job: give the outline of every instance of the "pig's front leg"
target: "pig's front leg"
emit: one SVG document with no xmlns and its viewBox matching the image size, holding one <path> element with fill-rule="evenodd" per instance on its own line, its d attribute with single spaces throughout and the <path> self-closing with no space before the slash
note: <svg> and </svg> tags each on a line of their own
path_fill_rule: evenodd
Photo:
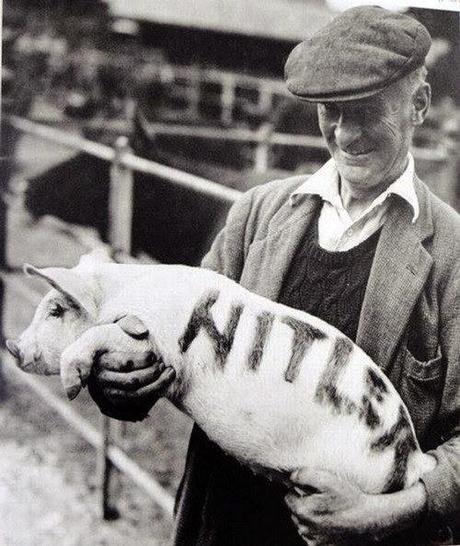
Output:
<svg viewBox="0 0 460 546">
<path fill-rule="evenodd" d="M 119 371 L 125 371 L 144 368 L 155 361 L 155 356 L 151 343 L 148 339 L 148 335 L 143 335 L 141 329 L 128 335 L 120 324 L 114 323 L 95 326 L 85 332 L 72 344 L 66 348 L 61 357 L 61 364 L 60 371 L 62 383 L 69 399 L 75 398 L 88 381 L 92 367 L 96 361 L 102 358 L 106 360 L 106 367 Z"/>
</svg>

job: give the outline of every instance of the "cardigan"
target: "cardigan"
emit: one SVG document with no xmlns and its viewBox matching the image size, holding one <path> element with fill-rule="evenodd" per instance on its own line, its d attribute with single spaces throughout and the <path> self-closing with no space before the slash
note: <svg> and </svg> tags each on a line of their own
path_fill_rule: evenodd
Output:
<svg viewBox="0 0 460 546">
<path fill-rule="evenodd" d="M 356 341 L 390 378 L 408 407 L 422 449 L 431 453 L 437 460 L 436 468 L 422 477 L 427 493 L 427 512 L 430 517 L 455 527 L 460 509 L 460 400 L 459 395 L 460 365 L 460 217 L 455 211 L 432 194 L 424 183 L 415 176 L 414 183 L 421 211 L 416 222 L 412 224 L 410 208 L 395 196 L 380 235 L 361 311 Z M 320 204 L 320 200 L 310 195 L 291 203 L 288 196 L 307 179 L 303 175 L 268 183 L 250 190 L 231 208 L 225 225 L 201 265 L 226 275 L 256 293 L 276 301 L 293 257 Z M 190 449 L 183 480 L 178 496 L 176 544 L 181 544 L 177 538 L 184 535 L 194 512 L 200 511 L 199 487 L 192 482 L 201 479 L 193 474 L 193 465 L 199 462 L 200 454 Z"/>
<path fill-rule="evenodd" d="M 323 320 L 336 328 L 353 341 L 355 341 L 359 321 L 359 317 L 380 231 L 379 229 L 361 243 L 346 251 L 330 251 L 321 247 L 319 241 L 318 216 L 311 227 L 306 233 L 294 256 L 276 301 L 292 308 L 302 310 Z"/>
</svg>

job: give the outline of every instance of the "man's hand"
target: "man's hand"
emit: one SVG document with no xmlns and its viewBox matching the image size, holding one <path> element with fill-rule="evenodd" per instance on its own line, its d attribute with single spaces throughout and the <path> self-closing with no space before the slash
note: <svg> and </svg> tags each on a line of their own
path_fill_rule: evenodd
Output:
<svg viewBox="0 0 460 546">
<path fill-rule="evenodd" d="M 299 533 L 309 545 L 319 546 L 343 544 L 358 545 L 362 542 L 368 543 L 412 526 L 419 522 L 425 510 L 426 494 L 423 484 L 419 482 L 409 488 L 396 493 L 375 495 L 363 493 L 356 485 L 327 471 L 305 468 L 294 472 L 290 478 L 294 488 L 284 497 Z"/>
<path fill-rule="evenodd" d="M 165 394 L 166 390 L 175 378 L 175 370 L 171 367 L 166 367 L 160 358 L 155 355 L 153 351 L 144 351 L 130 352 L 107 349 L 98 353 L 91 369 L 91 374 L 88 381 L 88 387 L 90 394 L 104 414 L 115 419 L 131 421 L 139 421 L 145 418 L 156 401 Z M 149 333 L 142 321 L 132 315 L 127 315 L 116 322 L 117 326 L 126 334 L 135 339 L 147 339 Z"/>
<path fill-rule="evenodd" d="M 365 494 L 357 487 L 346 480 L 326 471 L 305 468 L 295 472 L 290 476 L 294 487 L 288 494 L 285 499 L 288 506 L 291 511 L 299 533 L 309 544 L 318 545 L 340 544 L 353 543 L 357 544 L 360 537 L 371 532 L 376 517 L 374 500 L 375 496 Z"/>
<path fill-rule="evenodd" d="M 161 360 L 156 360 L 152 352 L 128 355 L 124 352 L 106 352 L 99 357 L 93 365 L 88 383 L 88 389 L 92 397 L 98 405 L 101 412 L 108 416 L 119 420 L 138 421 L 144 419 L 157 400 L 163 396 L 175 377 L 175 370 L 171 367 L 166 367 Z"/>
</svg>

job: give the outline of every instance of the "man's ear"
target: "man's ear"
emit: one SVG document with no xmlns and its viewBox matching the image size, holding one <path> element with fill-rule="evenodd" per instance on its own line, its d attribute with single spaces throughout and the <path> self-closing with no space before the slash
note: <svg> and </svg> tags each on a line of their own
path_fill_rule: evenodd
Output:
<svg viewBox="0 0 460 546">
<path fill-rule="evenodd" d="M 73 270 L 65 268 L 53 267 L 39 269 L 29 264 L 24 264 L 24 273 L 40 277 L 47 281 L 51 286 L 65 295 L 83 312 L 87 314 L 91 317 L 95 317 L 97 313 L 97 307 L 94 289 L 86 280 Z"/>
<path fill-rule="evenodd" d="M 428 82 L 422 82 L 417 88 L 414 92 L 412 98 L 412 122 L 414 126 L 420 126 L 424 121 L 428 112 L 431 102 L 431 88 Z"/>
</svg>

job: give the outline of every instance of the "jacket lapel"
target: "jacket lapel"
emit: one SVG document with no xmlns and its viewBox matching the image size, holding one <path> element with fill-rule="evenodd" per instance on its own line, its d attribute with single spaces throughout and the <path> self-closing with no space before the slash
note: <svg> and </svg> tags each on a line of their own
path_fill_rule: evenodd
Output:
<svg viewBox="0 0 460 546">
<path fill-rule="evenodd" d="M 270 224 L 268 235 L 264 239 L 253 241 L 245 261 L 245 265 L 240 282 L 243 286 L 255 293 L 276 301 L 281 289 L 283 281 L 296 251 L 301 242 L 306 231 L 315 215 L 320 202 L 319 198 L 307 196 L 298 203 L 292 205 L 287 201 L 275 215 Z"/>
<path fill-rule="evenodd" d="M 406 204 L 394 198 L 394 204 L 384 224 L 377 248 L 363 303 L 356 340 L 358 345 L 385 370 L 388 366 L 432 266 L 432 258 L 422 245 L 423 241 L 433 234 L 431 211 L 425 185 L 415 177 L 414 183 L 420 207 L 419 219 L 412 224 L 412 211 Z M 321 200 L 308 196 L 296 205 L 285 203 L 271 221 L 269 232 L 265 238 L 253 242 L 249 250 L 240 282 L 247 289 L 276 301 L 294 255 L 314 217 Z"/>
<path fill-rule="evenodd" d="M 420 214 L 416 222 L 412 223 L 412 214 L 409 207 L 395 198 L 392 208 L 384 224 L 376 251 L 363 303 L 357 335 L 357 343 L 383 370 L 387 368 L 427 278 L 432 264 L 432 258 L 421 243 L 433 233 L 431 211 L 428 203 L 426 187 L 416 178 L 415 185 L 420 207 Z"/>
</svg>

